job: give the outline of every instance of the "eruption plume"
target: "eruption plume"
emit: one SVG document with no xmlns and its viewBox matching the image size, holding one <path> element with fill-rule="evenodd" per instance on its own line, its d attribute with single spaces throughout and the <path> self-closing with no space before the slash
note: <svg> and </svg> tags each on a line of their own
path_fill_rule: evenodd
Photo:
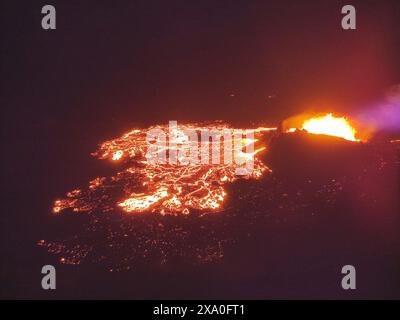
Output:
<svg viewBox="0 0 400 320">
<path fill-rule="evenodd" d="M 359 122 L 368 127 L 369 130 L 374 131 L 400 131 L 400 83 L 390 88 L 387 92 L 384 100 L 376 103 L 364 110 L 354 115 L 354 118 Z"/>
</svg>

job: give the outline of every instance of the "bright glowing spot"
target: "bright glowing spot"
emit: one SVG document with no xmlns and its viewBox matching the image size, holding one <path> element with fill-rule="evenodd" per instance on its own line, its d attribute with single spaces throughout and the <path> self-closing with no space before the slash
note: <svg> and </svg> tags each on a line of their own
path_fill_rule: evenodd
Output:
<svg viewBox="0 0 400 320">
<path fill-rule="evenodd" d="M 115 152 L 112 157 L 112 160 L 116 161 L 117 160 L 121 159 L 122 155 L 123 155 L 123 151 L 122 150 L 118 150 L 120 151 Z"/>
<path fill-rule="evenodd" d="M 59 213 L 61 210 L 61 206 L 60 208 L 61 202 L 62 201 L 58 200 L 56 201 L 55 202 L 55 206 L 53 208 L 53 212 L 55 213 Z"/>
<path fill-rule="evenodd" d="M 319 117 L 312 118 L 308 120 L 304 121 L 302 128 L 308 132 L 314 134 L 321 134 L 340 137 L 352 141 L 360 141 L 355 138 L 356 131 L 350 124 L 346 118 L 342 117 L 335 117 L 331 114 L 327 114 L 327 115 Z"/>
<path fill-rule="evenodd" d="M 153 194 L 149 195 L 142 194 L 144 193 L 138 194 L 132 194 L 131 197 L 118 204 L 120 206 L 126 211 L 129 212 L 134 211 L 138 211 L 140 212 L 145 210 L 162 199 L 168 196 L 168 192 L 163 188 L 162 188 L 158 190 Z"/>
</svg>

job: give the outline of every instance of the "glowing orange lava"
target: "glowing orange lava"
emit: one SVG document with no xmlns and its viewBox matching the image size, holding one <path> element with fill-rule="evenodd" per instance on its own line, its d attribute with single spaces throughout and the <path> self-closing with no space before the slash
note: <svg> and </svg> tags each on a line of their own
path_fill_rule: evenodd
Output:
<svg viewBox="0 0 400 320">
<path fill-rule="evenodd" d="M 254 156 L 266 147 L 261 147 L 250 153 L 240 151 L 239 156 L 245 160 L 250 157 L 254 157 L 253 169 L 245 176 L 237 176 L 237 169 L 242 167 L 234 162 L 217 164 L 212 163 L 182 164 L 170 164 L 150 163 L 146 157 L 146 152 L 148 147 L 147 134 L 150 130 L 155 129 L 165 130 L 169 126 L 154 126 L 147 129 L 135 129 L 113 140 L 104 142 L 93 155 L 101 159 L 106 159 L 124 167 L 113 177 L 99 177 L 90 181 L 87 189 L 70 191 L 65 199 L 55 200 L 53 210 L 56 214 L 65 209 L 69 208 L 76 212 L 90 212 L 94 210 L 109 211 L 119 208 L 129 213 L 156 212 L 162 214 L 188 214 L 190 210 L 211 211 L 216 211 L 221 208 L 226 195 L 223 185 L 239 178 L 260 178 L 263 173 L 270 169 Z M 215 129 L 233 132 L 234 129 L 221 122 L 209 124 L 190 124 L 180 125 L 172 148 L 167 146 L 165 151 L 170 153 L 172 149 L 187 153 L 184 142 L 190 138 L 185 135 L 185 130 L 190 129 L 199 132 L 204 129 L 210 130 Z M 211 154 L 215 147 L 220 151 L 220 144 L 210 141 L 198 143 L 209 145 Z M 257 139 L 248 139 L 243 137 L 240 150 L 251 143 L 255 143 Z M 275 130 L 275 128 L 258 128 L 252 130 L 255 135 L 265 131 Z M 221 157 L 227 156 L 222 152 Z M 166 139 L 172 139 L 168 135 Z"/>
<path fill-rule="evenodd" d="M 347 140 L 352 141 L 360 141 L 356 137 L 356 130 L 345 117 L 336 117 L 331 114 L 325 114 L 327 115 L 312 118 L 308 119 L 303 122 L 302 129 L 306 130 L 308 133 L 315 134 L 320 134 L 333 136 L 340 137 Z M 287 130 L 287 132 L 291 132 L 295 131 L 295 127 Z"/>
</svg>

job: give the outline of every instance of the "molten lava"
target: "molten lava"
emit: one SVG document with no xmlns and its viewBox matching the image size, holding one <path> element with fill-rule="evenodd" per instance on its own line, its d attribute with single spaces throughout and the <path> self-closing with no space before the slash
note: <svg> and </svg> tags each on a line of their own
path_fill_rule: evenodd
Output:
<svg viewBox="0 0 400 320">
<path fill-rule="evenodd" d="M 304 121 L 302 127 L 305 130 L 309 133 L 314 134 L 321 134 L 339 137 L 351 141 L 360 141 L 356 137 L 356 129 L 352 127 L 352 126 L 346 118 L 342 117 L 336 117 L 331 114 L 327 114 L 323 116 L 314 117 Z M 288 132 L 292 132 L 294 130 L 289 128 Z"/>
<path fill-rule="evenodd" d="M 154 126 L 147 129 L 135 129 L 116 139 L 104 142 L 93 155 L 101 159 L 107 159 L 123 167 L 114 177 L 99 177 L 89 182 L 88 188 L 82 190 L 78 189 L 68 193 L 65 199 L 55 200 L 53 212 L 58 213 L 63 210 L 69 208 L 76 212 L 109 211 L 119 208 L 129 213 L 152 212 L 163 214 L 188 214 L 191 209 L 214 211 L 220 209 L 226 195 L 223 185 L 238 179 L 237 170 L 241 166 L 234 162 L 217 164 L 209 163 L 184 164 L 180 163 L 170 164 L 150 163 L 145 155 L 148 148 L 147 133 L 153 129 L 165 130 L 168 126 Z M 169 150 L 161 150 L 170 153 L 172 148 L 180 152 L 186 152 L 184 141 L 189 139 L 183 131 L 189 129 L 198 132 L 204 129 L 208 130 L 215 129 L 233 132 L 234 129 L 220 122 L 206 125 L 190 124 L 181 125 L 172 147 L 165 147 Z M 265 172 L 270 170 L 254 155 L 265 148 L 262 147 L 251 153 L 239 151 L 239 156 L 245 160 L 250 157 L 254 157 L 253 169 L 243 177 L 257 179 Z M 214 149 L 221 146 L 211 141 L 198 143 L 209 145 L 211 154 Z M 250 140 L 243 137 L 241 144 L 242 148 L 257 141 L 257 139 Z M 251 130 L 254 134 L 275 129 L 276 128 L 259 128 Z M 168 135 L 166 139 L 173 139 Z"/>
</svg>

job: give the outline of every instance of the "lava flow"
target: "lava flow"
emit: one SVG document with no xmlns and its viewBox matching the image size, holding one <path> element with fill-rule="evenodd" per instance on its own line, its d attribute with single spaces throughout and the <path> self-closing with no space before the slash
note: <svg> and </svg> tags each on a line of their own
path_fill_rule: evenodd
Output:
<svg viewBox="0 0 400 320">
<path fill-rule="evenodd" d="M 225 136 L 217 136 L 219 143 L 214 143 L 213 138 L 194 143 L 200 148 L 205 145 L 211 159 L 220 146 L 219 155 L 225 159 L 218 163 L 185 163 L 187 142 L 191 140 L 185 129 L 191 129 L 198 133 L 207 130 L 232 133 L 234 129 L 223 123 L 199 124 L 194 123 L 182 125 L 171 134 L 170 130 L 164 139 L 169 142 L 158 153 L 170 155 L 177 151 L 177 163 L 153 163 L 148 156 L 149 143 L 148 134 L 153 129 L 167 131 L 168 125 L 155 126 L 145 129 L 134 129 L 113 140 L 105 141 L 93 155 L 97 158 L 109 161 L 116 172 L 113 176 L 98 177 L 90 181 L 88 187 L 68 192 L 65 198 L 55 201 L 53 209 L 55 213 L 66 211 L 91 213 L 78 219 L 66 220 L 55 239 L 38 241 L 38 245 L 56 256 L 61 264 L 72 264 L 95 263 L 112 272 L 126 270 L 141 266 L 149 266 L 180 263 L 199 264 L 220 260 L 242 240 L 247 239 L 252 233 L 272 227 L 291 217 L 302 220 L 306 215 L 338 211 L 337 200 L 342 194 L 355 190 L 350 177 L 358 172 L 357 181 L 367 181 L 366 172 L 370 172 L 370 167 L 357 165 L 349 178 L 332 157 L 333 167 L 341 169 L 326 181 L 324 175 L 305 179 L 291 178 L 292 171 L 287 171 L 284 164 L 280 165 L 279 146 L 296 147 L 294 151 L 284 152 L 285 157 L 292 156 L 288 163 L 296 164 L 300 172 L 306 171 L 309 166 L 291 155 L 300 154 L 301 144 L 287 144 L 286 139 L 280 139 L 290 127 L 303 128 L 302 132 L 332 134 L 355 140 L 355 130 L 353 136 L 343 135 L 339 126 L 335 126 L 340 131 L 314 130 L 305 119 L 320 119 L 300 116 L 297 123 L 282 124 L 282 131 L 275 128 L 258 128 L 250 130 L 253 135 L 242 136 L 235 151 L 240 158 L 253 158 L 252 170 L 246 175 L 237 175 L 241 165 L 236 162 L 226 162 Z M 258 179 L 271 170 L 257 158 L 259 152 L 264 149 L 268 139 L 276 139 L 275 149 L 271 146 L 271 153 L 276 155 L 269 159 L 276 170 L 267 183 L 262 181 L 242 183 L 238 181 L 233 187 L 227 185 L 239 179 Z M 373 168 L 382 168 L 379 162 L 372 159 Z M 258 146 L 251 151 L 245 147 L 252 144 Z M 362 191 L 357 197 L 364 199 L 366 195 Z M 271 130 L 276 131 L 271 136 L 266 133 Z M 227 193 L 234 195 L 227 199 Z"/>
<path fill-rule="evenodd" d="M 147 129 L 135 129 L 116 139 L 104 142 L 93 156 L 115 162 L 124 167 L 122 171 L 111 177 L 99 177 L 89 182 L 88 188 L 83 190 L 79 189 L 68 192 L 65 199 L 56 200 L 52 211 L 56 213 L 68 208 L 76 212 L 109 211 L 119 208 L 129 213 L 152 212 L 163 214 L 188 214 L 190 210 L 209 211 L 215 211 L 220 210 L 226 196 L 226 192 L 223 185 L 239 178 L 237 171 L 240 166 L 237 162 L 227 161 L 216 164 L 212 163 L 151 163 L 146 153 L 149 147 L 147 139 L 150 130 L 160 130 L 167 131 L 168 126 L 154 126 Z M 174 131 L 174 139 L 170 132 L 166 138 L 170 143 L 164 149 L 159 151 L 171 154 L 172 150 L 185 155 L 188 151 L 187 144 L 189 137 L 185 132 L 190 129 L 197 134 L 204 130 L 214 130 L 231 134 L 236 130 L 224 124 L 219 122 L 210 124 L 189 124 L 181 125 Z M 257 179 L 269 168 L 256 158 L 255 154 L 265 148 L 260 148 L 251 153 L 244 152 L 243 149 L 250 144 L 254 144 L 258 139 L 247 139 L 242 136 L 239 148 L 239 154 L 244 159 L 248 157 L 254 157 L 252 170 L 242 177 Z M 211 155 L 215 150 L 226 158 L 226 151 L 221 153 L 222 136 L 217 136 L 217 142 L 210 140 L 198 142 L 199 149 L 206 144 Z M 275 130 L 275 128 L 259 128 L 251 130 L 254 135 L 264 131 Z"/>
</svg>

